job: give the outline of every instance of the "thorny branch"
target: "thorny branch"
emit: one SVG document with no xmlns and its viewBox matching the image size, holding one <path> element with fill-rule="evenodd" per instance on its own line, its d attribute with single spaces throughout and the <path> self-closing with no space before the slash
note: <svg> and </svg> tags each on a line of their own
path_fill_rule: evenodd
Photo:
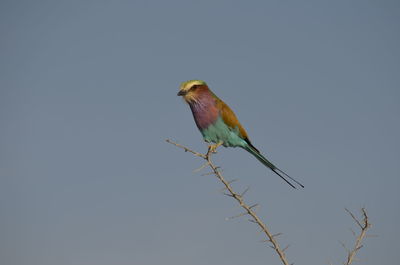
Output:
<svg viewBox="0 0 400 265">
<path fill-rule="evenodd" d="M 241 194 L 235 192 L 230 184 L 232 182 L 226 181 L 220 172 L 219 168 L 212 162 L 211 157 L 213 152 L 210 148 L 206 154 L 199 153 L 168 139 L 165 141 L 176 146 L 183 149 L 185 152 L 189 152 L 193 154 L 206 160 L 206 164 L 211 168 L 212 172 L 223 184 L 227 192 L 229 192 L 225 194 L 233 198 L 234 198 L 245 211 L 244 213 L 239 215 L 240 216 L 248 214 L 251 218 L 250 221 L 257 224 L 261 229 L 267 238 L 265 241 L 271 243 L 271 248 L 275 250 L 283 264 L 285 265 L 289 265 L 285 253 L 286 248 L 282 249 L 275 238 L 278 234 L 272 234 L 268 228 L 256 214 L 253 209 L 258 205 L 249 206 L 244 202 L 243 195 L 246 191 Z"/>
<path fill-rule="evenodd" d="M 168 139 L 165 141 L 182 149 L 186 152 L 189 152 L 196 156 L 203 158 L 207 162 L 195 171 L 199 171 L 207 166 L 211 168 L 212 172 L 204 174 L 202 175 L 214 175 L 223 183 L 224 187 L 221 191 L 227 191 L 224 194 L 235 199 L 245 211 L 245 212 L 232 217 L 227 218 L 227 220 L 247 215 L 251 217 L 249 221 L 258 225 L 267 238 L 261 242 L 267 242 L 272 244 L 270 247 L 275 250 L 284 265 L 289 265 L 285 253 L 289 245 L 282 249 L 275 238 L 282 234 L 280 233 L 272 234 L 267 227 L 256 214 L 254 210 L 259 204 L 255 204 L 250 206 L 245 203 L 243 197 L 248 190 L 248 186 L 241 194 L 235 192 L 230 184 L 236 181 L 236 179 L 229 181 L 225 180 L 221 173 L 221 169 L 211 161 L 211 155 L 216 152 L 210 148 L 206 154 L 203 154 L 192 150 L 182 145 Z M 347 209 L 344 210 L 351 216 L 361 230 L 359 235 L 356 238 L 355 246 L 351 249 L 347 249 L 345 245 L 342 243 L 347 252 L 347 260 L 342 264 L 349 265 L 356 259 L 355 256 L 358 251 L 363 247 L 362 242 L 365 237 L 368 237 L 367 231 L 371 226 L 365 208 L 362 208 L 362 220 L 357 219 L 353 213 Z M 356 236 L 356 232 L 352 231 L 353 235 Z"/>
<path fill-rule="evenodd" d="M 371 226 L 371 222 L 370 224 L 368 216 L 364 207 L 361 209 L 363 217 L 361 221 L 355 217 L 355 216 L 352 212 L 347 209 L 345 209 L 360 228 L 360 234 L 357 236 L 356 241 L 354 246 L 352 250 L 347 250 L 348 252 L 347 258 L 346 262 L 342 263 L 345 265 L 350 265 L 355 260 L 355 256 L 358 251 L 359 250 L 363 247 L 362 243 L 363 239 L 367 236 L 367 231 Z"/>
</svg>

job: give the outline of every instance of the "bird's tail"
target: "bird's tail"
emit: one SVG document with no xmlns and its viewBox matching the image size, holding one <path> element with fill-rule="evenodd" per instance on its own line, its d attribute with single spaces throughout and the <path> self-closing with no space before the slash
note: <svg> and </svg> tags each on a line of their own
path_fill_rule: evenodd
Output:
<svg viewBox="0 0 400 265">
<path fill-rule="evenodd" d="M 301 183 L 294 179 L 278 168 L 268 160 L 255 148 L 249 145 L 247 145 L 244 149 L 250 153 L 254 156 L 263 164 L 269 168 L 276 174 L 280 177 L 293 188 L 296 189 L 296 187 L 287 179 L 289 179 L 301 187 L 304 188 L 304 187 Z"/>
</svg>

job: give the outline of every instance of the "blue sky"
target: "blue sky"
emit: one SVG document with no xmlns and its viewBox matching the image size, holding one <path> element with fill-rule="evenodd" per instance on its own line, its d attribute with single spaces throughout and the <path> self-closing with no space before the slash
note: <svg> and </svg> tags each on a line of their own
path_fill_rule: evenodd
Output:
<svg viewBox="0 0 400 265">
<path fill-rule="evenodd" d="M 243 150 L 221 148 L 214 160 L 223 167 L 226 178 L 239 178 L 234 186 L 238 191 L 251 186 L 246 199 L 261 204 L 259 214 L 274 232 L 284 232 L 279 242 L 291 245 L 287 253 L 289 261 L 298 264 L 340 264 L 346 257 L 339 240 L 351 246 L 353 238 L 349 228 L 357 227 L 344 210 L 345 206 L 355 212 L 366 206 L 373 226 L 371 232 L 379 237 L 368 238 L 359 253 L 360 265 L 395 264 L 400 258 L 398 248 L 400 146 L 400 72 L 399 1 L 194 1 L 2 1 L 0 7 L 0 264 L 14 265 L 191 264 L 279 264 L 276 255 L 264 243 L 256 228 L 244 218 L 226 221 L 225 218 L 241 212 L 234 201 L 218 192 L 221 186 L 216 179 L 193 172 L 203 162 L 164 142 L 167 137 L 200 151 L 207 150 L 188 108 L 176 95 L 180 83 L 189 79 L 204 79 L 218 96 L 230 105 L 246 128 L 254 145 L 281 168 L 305 184 L 305 190 L 293 190 Z"/>
</svg>

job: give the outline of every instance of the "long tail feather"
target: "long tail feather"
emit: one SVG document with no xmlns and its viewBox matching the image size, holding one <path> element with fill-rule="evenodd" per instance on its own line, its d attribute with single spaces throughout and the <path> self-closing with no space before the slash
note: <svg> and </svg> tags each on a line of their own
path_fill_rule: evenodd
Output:
<svg viewBox="0 0 400 265">
<path fill-rule="evenodd" d="M 278 168 L 268 160 L 255 148 L 249 145 L 247 145 L 244 149 L 250 153 L 254 156 L 263 164 L 269 168 L 276 174 L 280 177 L 293 188 L 296 189 L 296 188 L 288 179 L 292 180 L 294 182 L 301 187 L 304 188 L 304 185 L 303 185 L 299 182 L 291 177 L 287 174 Z"/>
</svg>

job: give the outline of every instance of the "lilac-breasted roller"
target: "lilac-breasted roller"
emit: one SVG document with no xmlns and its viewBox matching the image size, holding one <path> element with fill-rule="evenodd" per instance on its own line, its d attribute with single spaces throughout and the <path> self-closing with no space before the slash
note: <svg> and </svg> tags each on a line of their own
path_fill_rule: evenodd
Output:
<svg viewBox="0 0 400 265">
<path fill-rule="evenodd" d="M 190 107 L 196 124 L 202 135 L 204 140 L 209 143 L 215 143 L 209 147 L 214 150 L 221 145 L 225 147 L 240 147 L 247 151 L 257 158 L 262 163 L 279 176 L 293 188 L 296 187 L 288 180 L 290 180 L 304 189 L 303 185 L 278 168 L 263 156 L 256 147 L 253 146 L 245 130 L 238 120 L 234 113 L 227 104 L 226 104 L 213 93 L 205 82 L 200 80 L 189 80 L 181 84 L 178 96 L 182 96 L 185 101 Z"/>
</svg>

